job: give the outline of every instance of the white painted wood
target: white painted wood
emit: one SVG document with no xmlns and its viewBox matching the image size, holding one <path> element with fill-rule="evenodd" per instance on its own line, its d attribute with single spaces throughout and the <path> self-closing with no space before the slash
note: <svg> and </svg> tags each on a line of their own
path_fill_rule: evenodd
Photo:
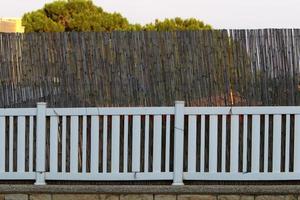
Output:
<svg viewBox="0 0 300 200">
<path fill-rule="evenodd" d="M 196 170 L 196 143 L 197 141 L 196 136 L 196 132 L 197 116 L 195 115 L 189 115 L 188 120 L 188 171 L 191 172 L 195 172 Z"/>
<path fill-rule="evenodd" d="M 107 116 L 103 116 L 103 173 L 107 173 L 107 148 L 108 132 L 107 134 L 108 128 L 108 118 Z"/>
<path fill-rule="evenodd" d="M 5 117 L 0 117 L 0 173 L 4 172 L 5 170 L 5 162 L 6 158 L 5 153 L 5 137 L 6 139 L 5 134 Z"/>
<path fill-rule="evenodd" d="M 67 124 L 66 116 L 63 116 L 62 119 L 62 172 L 66 172 L 66 122 Z"/>
<path fill-rule="evenodd" d="M 247 172 L 247 161 L 248 157 L 247 156 L 248 144 L 247 140 L 248 134 L 248 115 L 244 115 L 243 118 L 243 171 L 244 173 Z"/>
<path fill-rule="evenodd" d="M 70 142 L 70 172 L 73 173 L 77 173 L 78 171 L 78 142 L 79 136 L 78 132 L 79 126 L 79 121 L 78 116 L 72 116 L 71 119 L 71 132 L 70 137 L 71 135 Z"/>
<path fill-rule="evenodd" d="M 91 173 L 95 174 L 98 173 L 99 165 L 99 116 L 92 116 L 91 119 L 91 160 L 90 167 Z"/>
<path fill-rule="evenodd" d="M 290 121 L 290 115 L 286 115 L 286 144 L 285 148 L 286 146 L 285 153 L 285 172 L 289 172 L 290 160 L 290 124 L 291 126 Z"/>
<path fill-rule="evenodd" d="M 99 108 L 48 108 L 47 111 L 47 116 L 53 116 L 60 115 L 73 116 L 86 115 L 87 113 L 92 116 L 107 115 L 117 116 L 124 115 L 168 115 L 175 114 L 174 109 L 174 107 L 142 107 L 142 109 L 139 107 L 111 107 L 109 108 L 103 107 Z M 26 115 L 33 114 L 31 115 L 35 115 L 35 112 L 28 112 L 29 114 L 28 114 L 24 111 Z M 9 112 L 5 111 L 3 113 L 10 114 Z M 14 113 L 18 114 L 17 110 L 12 113 Z M 0 110 L 0 117 L 1 115 L 1 108 Z"/>
<path fill-rule="evenodd" d="M 201 141 L 200 148 L 200 172 L 204 172 L 205 164 L 205 115 L 201 115 L 201 133 L 200 137 Z"/>
<path fill-rule="evenodd" d="M 170 128 L 171 130 L 170 123 L 170 115 L 167 115 L 166 118 L 166 143 L 165 156 L 165 160 L 166 172 L 169 172 L 170 164 Z"/>
<path fill-rule="evenodd" d="M 295 115 L 295 124 L 294 147 L 294 171 L 296 172 L 300 172 L 300 144 L 299 146 L 300 142 L 300 115 Z"/>
<path fill-rule="evenodd" d="M 56 172 L 58 171 L 58 117 L 52 116 L 50 119 L 50 171 L 55 173 Z"/>
<path fill-rule="evenodd" d="M 265 115 L 265 125 L 264 140 L 265 138 L 264 147 L 264 172 L 268 172 L 268 163 L 269 147 L 269 115 Z"/>
<path fill-rule="evenodd" d="M 209 120 L 209 171 L 210 173 L 214 173 L 217 172 L 217 138 L 218 120 L 217 115 L 210 115 Z"/>
<path fill-rule="evenodd" d="M 226 127 L 227 121 L 226 117 L 227 117 L 226 115 L 222 115 L 222 145 L 221 150 L 222 148 L 221 157 L 221 170 L 222 172 L 226 172 Z"/>
<path fill-rule="evenodd" d="M 154 122 L 153 145 L 153 172 L 158 173 L 156 172 L 161 172 L 161 158 L 162 134 L 162 116 L 160 115 L 155 115 L 154 118 Z"/>
<path fill-rule="evenodd" d="M 133 133 L 132 140 L 132 172 L 139 172 L 140 170 L 140 161 L 141 143 L 141 117 L 139 116 L 133 116 L 132 135 Z"/>
<path fill-rule="evenodd" d="M 31 115 L 29 118 L 29 172 L 33 172 L 33 142 L 34 142 L 33 138 L 34 126 L 33 122 L 33 118 Z"/>
<path fill-rule="evenodd" d="M 148 166 L 149 160 L 149 115 L 146 115 L 145 118 L 145 145 L 144 160 L 145 158 L 144 163 L 144 171 L 147 172 L 149 171 L 149 164 Z"/>
<path fill-rule="evenodd" d="M 120 141 L 120 116 L 112 116 L 112 142 L 111 157 L 111 172 L 114 173 L 119 173 L 119 163 L 120 157 L 119 159 Z"/>
<path fill-rule="evenodd" d="M 9 171 L 12 172 L 13 170 L 13 143 L 14 139 L 13 135 L 14 129 L 14 125 L 13 120 L 14 122 L 13 116 L 10 116 L 9 119 Z"/>
<path fill-rule="evenodd" d="M 252 118 L 252 150 L 251 167 L 251 171 L 252 173 L 256 173 L 259 172 L 260 153 L 260 116 L 261 115 L 253 115 Z"/>
<path fill-rule="evenodd" d="M 85 173 L 86 171 L 86 167 L 87 167 L 86 163 L 87 159 L 87 116 L 83 116 L 82 121 L 82 172 Z"/>
<path fill-rule="evenodd" d="M 281 166 L 281 126 L 282 122 L 281 119 L 281 115 L 274 115 L 273 118 L 273 172 L 280 172 Z"/>
<path fill-rule="evenodd" d="M 25 117 L 23 116 L 21 116 L 17 118 L 18 120 L 17 125 L 18 123 L 17 140 L 17 171 L 20 172 L 25 172 L 25 148 L 26 150 L 25 141 Z"/>
<path fill-rule="evenodd" d="M 124 173 L 128 172 L 128 117 L 126 114 L 124 117 L 124 164 L 123 169 L 124 167 Z"/>
<path fill-rule="evenodd" d="M 174 172 L 173 181 L 172 185 L 183 185 L 183 168 L 184 160 L 183 162 L 184 150 L 184 101 L 176 101 L 175 104 L 175 115 L 174 136 Z"/>
<path fill-rule="evenodd" d="M 273 114 L 271 115 L 280 114 L 300 114 L 300 107 L 298 106 L 277 106 L 275 107 L 271 106 L 267 107 L 263 106 L 253 106 L 249 107 L 245 106 L 246 107 L 185 107 L 184 110 L 185 114 L 190 115 L 195 115 L 199 114 L 208 115 L 231 115 L 229 114 L 237 115 L 242 115 L 246 114 L 251 115 L 260 115 L 269 114 L 267 115 Z"/>
<path fill-rule="evenodd" d="M 239 151 L 239 115 L 232 115 L 231 118 L 231 138 L 230 145 L 231 143 L 230 154 L 230 172 L 238 172 Z"/>
</svg>

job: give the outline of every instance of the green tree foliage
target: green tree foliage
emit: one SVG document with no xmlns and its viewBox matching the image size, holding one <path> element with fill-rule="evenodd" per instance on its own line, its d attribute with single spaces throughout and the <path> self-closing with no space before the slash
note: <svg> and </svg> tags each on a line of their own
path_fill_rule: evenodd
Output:
<svg viewBox="0 0 300 200">
<path fill-rule="evenodd" d="M 208 30 L 213 28 L 209 25 L 203 23 L 203 22 L 196 19 L 195 18 L 183 19 L 177 17 L 173 19 L 166 19 L 162 21 L 156 19 L 154 24 L 152 23 L 145 25 L 144 30 L 162 31 L 185 30 Z"/>
<path fill-rule="evenodd" d="M 110 13 L 106 12 L 100 7 L 93 4 L 92 0 L 60 0 L 47 4 L 41 9 L 25 14 L 22 19 L 22 23 L 25 28 L 25 32 L 46 32 L 91 31 L 114 31 L 118 30 L 127 31 L 139 31 L 143 30 L 148 31 L 161 31 L 184 30 L 194 30 L 211 29 L 211 26 L 203 23 L 203 22 L 193 18 L 187 19 L 176 18 L 172 19 L 166 19 L 162 21 L 158 20 L 153 23 L 147 24 L 144 26 L 137 24 L 130 24 L 127 19 L 118 13 Z"/>
<path fill-rule="evenodd" d="M 42 9 L 25 14 L 22 19 L 22 23 L 25 28 L 25 32 L 52 32 L 75 31 L 102 31 L 125 30 L 131 30 L 132 28 L 127 19 L 118 13 L 108 13 L 103 11 L 101 7 L 95 6 L 92 1 L 88 0 L 72 0 L 64 1 L 60 0 L 52 3 L 46 4 Z"/>
</svg>

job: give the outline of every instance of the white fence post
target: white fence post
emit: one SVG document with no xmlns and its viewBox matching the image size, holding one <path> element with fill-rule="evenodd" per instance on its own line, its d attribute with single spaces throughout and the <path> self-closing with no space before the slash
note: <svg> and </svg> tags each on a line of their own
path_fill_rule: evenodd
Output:
<svg viewBox="0 0 300 200">
<path fill-rule="evenodd" d="M 184 148 L 184 101 L 176 101 L 175 104 L 175 116 L 174 145 L 174 171 L 173 184 L 171 185 L 183 185 L 183 158 L 184 152 L 183 154 Z"/>
<path fill-rule="evenodd" d="M 42 102 L 38 102 L 37 105 L 36 125 L 36 180 L 35 185 L 45 185 L 45 165 L 46 139 L 46 103 Z"/>
</svg>

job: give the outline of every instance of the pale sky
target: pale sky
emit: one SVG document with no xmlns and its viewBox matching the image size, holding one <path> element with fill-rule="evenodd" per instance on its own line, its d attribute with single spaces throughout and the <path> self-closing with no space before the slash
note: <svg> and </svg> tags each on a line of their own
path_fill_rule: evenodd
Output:
<svg viewBox="0 0 300 200">
<path fill-rule="evenodd" d="M 194 17 L 212 25 L 214 28 L 237 29 L 243 28 L 247 29 L 256 28 L 300 28 L 300 0 L 94 0 L 95 4 L 102 7 L 104 10 L 112 12 L 113 11 L 119 12 L 124 16 L 132 23 L 139 23 L 143 24 L 151 22 L 156 18 L 161 19 L 174 17 L 178 16 L 184 18 Z M 47 2 L 51 2 L 53 0 L 0 0 L 0 17 L 20 17 L 26 12 L 40 8 Z"/>
</svg>

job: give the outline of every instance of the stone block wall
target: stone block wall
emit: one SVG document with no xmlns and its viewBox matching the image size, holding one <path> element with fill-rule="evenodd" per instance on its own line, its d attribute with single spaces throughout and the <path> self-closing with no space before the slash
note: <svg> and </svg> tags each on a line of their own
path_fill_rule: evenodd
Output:
<svg viewBox="0 0 300 200">
<path fill-rule="evenodd" d="M 300 200 L 300 195 L 240 195 L 221 195 L 223 194 L 209 195 L 196 194 L 182 195 L 178 194 L 174 195 L 168 194 L 4 194 L 0 195 L 0 200 Z"/>
</svg>

